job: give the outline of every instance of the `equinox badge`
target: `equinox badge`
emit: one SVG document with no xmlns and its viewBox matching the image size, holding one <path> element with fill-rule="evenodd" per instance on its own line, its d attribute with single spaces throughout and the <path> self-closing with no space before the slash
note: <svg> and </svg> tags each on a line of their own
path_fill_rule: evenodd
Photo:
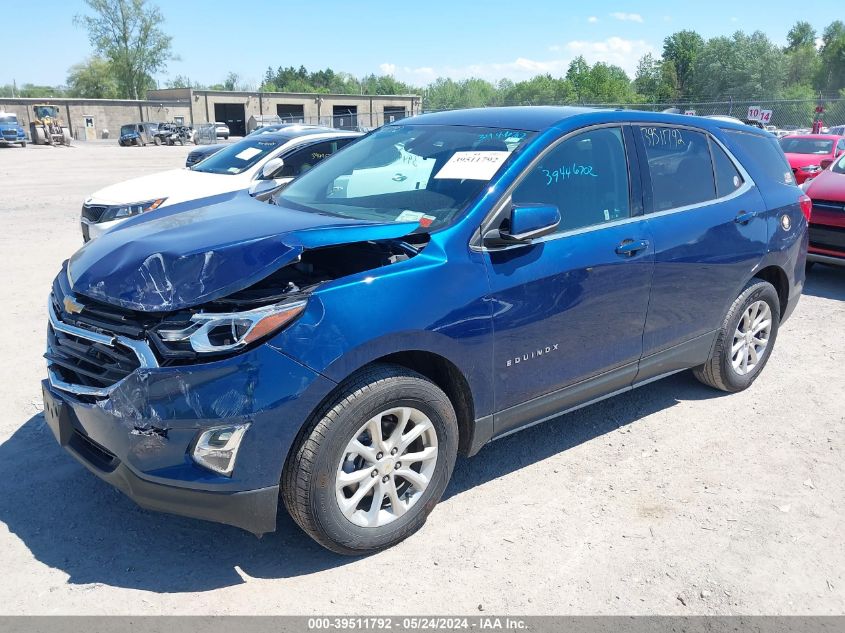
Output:
<svg viewBox="0 0 845 633">
<path fill-rule="evenodd" d="M 521 356 L 518 356 L 507 360 L 506 367 L 510 367 L 517 364 L 531 360 L 558 350 L 559 344 L 555 342 L 555 344 L 526 353 Z"/>
</svg>

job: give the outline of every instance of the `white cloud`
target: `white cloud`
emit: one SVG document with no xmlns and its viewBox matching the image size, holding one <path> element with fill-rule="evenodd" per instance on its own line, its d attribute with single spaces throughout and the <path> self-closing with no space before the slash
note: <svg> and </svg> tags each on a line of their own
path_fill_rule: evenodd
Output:
<svg viewBox="0 0 845 633">
<path fill-rule="evenodd" d="M 734 23 L 738 22 L 738 17 L 733 16 L 733 17 L 730 18 L 730 20 L 733 24 Z"/>
<path fill-rule="evenodd" d="M 644 21 L 641 15 L 636 13 L 613 12 L 609 15 L 613 18 L 622 21 L 630 21 L 634 22 L 643 23 Z"/>
<path fill-rule="evenodd" d="M 824 39 L 821 37 L 817 37 L 815 40 L 815 45 L 816 49 L 820 50 L 823 47 L 824 43 Z"/>
<path fill-rule="evenodd" d="M 387 63 L 383 63 L 378 67 L 382 74 L 391 76 L 395 74 L 396 68 L 396 64 Z"/>
<path fill-rule="evenodd" d="M 549 59 L 539 60 L 521 57 L 511 61 L 470 64 L 462 66 L 424 67 L 417 68 L 395 66 L 395 74 L 398 79 L 417 85 L 429 83 L 438 77 L 449 77 L 456 80 L 478 77 L 490 81 L 497 81 L 503 78 L 519 81 L 529 79 L 537 75 L 548 73 L 556 77 L 564 76 L 572 60 L 580 54 L 591 64 L 602 62 L 622 67 L 632 78 L 634 74 L 638 60 L 647 53 L 656 53 L 655 48 L 644 40 L 628 40 L 615 36 L 602 40 L 595 41 L 585 40 L 578 40 L 559 45 L 549 46 L 549 52 L 558 54 Z"/>
<path fill-rule="evenodd" d="M 594 16 L 591 16 L 587 18 L 587 21 L 590 23 L 596 23 L 599 21 L 598 17 Z"/>
<path fill-rule="evenodd" d="M 663 18 L 662 18 L 664 22 L 668 22 L 667 23 L 672 21 L 672 16 L 666 15 L 664 15 Z"/>
<path fill-rule="evenodd" d="M 590 63 L 602 62 L 622 67 L 632 78 L 636 70 L 637 63 L 643 55 L 656 52 L 654 47 L 644 40 L 629 40 L 614 36 L 600 41 L 572 41 L 566 44 L 566 48 L 573 56 L 582 55 Z"/>
</svg>

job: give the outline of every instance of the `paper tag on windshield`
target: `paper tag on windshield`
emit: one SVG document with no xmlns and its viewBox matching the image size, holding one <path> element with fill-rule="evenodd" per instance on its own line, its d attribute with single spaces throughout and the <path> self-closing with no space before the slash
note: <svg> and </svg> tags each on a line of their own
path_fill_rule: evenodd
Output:
<svg viewBox="0 0 845 633">
<path fill-rule="evenodd" d="M 469 151 L 465 152 L 456 152 L 434 177 L 436 179 L 453 179 L 490 180 L 503 162 L 507 159 L 510 153 L 506 151 Z"/>
<path fill-rule="evenodd" d="M 395 221 L 400 222 L 408 222 L 417 221 L 421 220 L 424 216 L 424 212 L 417 212 L 409 210 L 404 210 L 397 216 Z"/>
<path fill-rule="evenodd" d="M 251 147 L 243 150 L 237 154 L 236 154 L 235 158 L 246 161 L 259 154 L 262 153 L 261 149 Z"/>
</svg>

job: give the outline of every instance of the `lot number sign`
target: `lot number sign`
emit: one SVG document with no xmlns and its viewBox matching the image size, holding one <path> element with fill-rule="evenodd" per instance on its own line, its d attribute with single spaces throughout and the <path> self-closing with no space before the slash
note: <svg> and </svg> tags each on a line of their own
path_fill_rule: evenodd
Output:
<svg viewBox="0 0 845 633">
<path fill-rule="evenodd" d="M 764 110 L 757 106 L 751 106 L 748 108 L 747 119 L 753 121 L 758 121 L 765 124 L 771 120 L 772 110 Z"/>
</svg>

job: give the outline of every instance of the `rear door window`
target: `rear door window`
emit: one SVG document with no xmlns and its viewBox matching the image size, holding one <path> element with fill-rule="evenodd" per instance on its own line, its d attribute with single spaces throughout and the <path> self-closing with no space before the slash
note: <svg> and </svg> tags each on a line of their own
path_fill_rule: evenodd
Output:
<svg viewBox="0 0 845 633">
<path fill-rule="evenodd" d="M 673 126 L 643 126 L 639 128 L 646 154 L 648 170 L 652 186 L 654 211 L 663 211 L 702 203 L 717 198 L 716 185 L 707 136 L 703 133 Z"/>
</svg>

